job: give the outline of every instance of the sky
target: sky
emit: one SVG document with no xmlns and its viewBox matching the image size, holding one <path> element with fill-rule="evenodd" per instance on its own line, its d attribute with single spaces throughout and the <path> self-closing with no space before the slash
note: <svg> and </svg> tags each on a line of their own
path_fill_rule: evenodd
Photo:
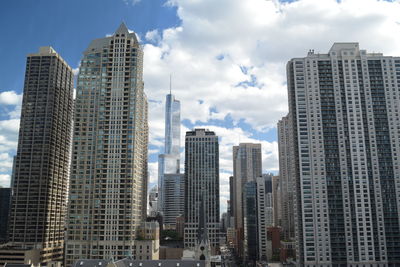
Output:
<svg viewBox="0 0 400 267">
<path fill-rule="evenodd" d="M 263 171 L 278 174 L 278 151 L 276 123 L 288 112 L 285 64 L 292 58 L 305 56 L 311 48 L 317 53 L 327 53 L 334 42 L 360 42 L 360 48 L 372 52 L 381 52 L 387 55 L 400 56 L 400 1 L 356 0 L 306 0 L 290 1 L 268 0 L 37 0 L 4 0 L 0 9 L 0 26 L 2 30 L 2 41 L 0 45 L 0 150 L 0 186 L 9 186 L 13 157 L 16 153 L 26 58 L 27 54 L 36 52 L 40 46 L 52 46 L 70 65 L 77 72 L 82 55 L 91 40 L 111 34 L 116 30 L 121 22 L 125 22 L 128 28 L 137 33 L 144 50 L 144 73 L 145 91 L 149 100 L 149 161 L 150 187 L 155 185 L 157 180 L 157 155 L 163 152 L 165 95 L 169 92 L 169 76 L 172 75 L 172 90 L 182 107 L 182 145 L 185 132 L 196 127 L 206 128 L 215 131 L 219 137 L 220 147 L 220 171 L 221 211 L 226 210 L 226 202 L 229 197 L 229 177 L 232 173 L 232 146 L 244 142 L 262 143 Z"/>
</svg>

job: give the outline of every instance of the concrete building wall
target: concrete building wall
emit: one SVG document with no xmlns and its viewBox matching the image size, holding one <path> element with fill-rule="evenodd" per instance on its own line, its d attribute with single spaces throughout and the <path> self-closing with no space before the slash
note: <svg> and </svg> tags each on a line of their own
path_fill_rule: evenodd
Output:
<svg viewBox="0 0 400 267">
<path fill-rule="evenodd" d="M 29 250 L 34 248 L 40 250 L 41 255 L 37 261 L 43 263 L 63 259 L 65 221 L 69 174 L 69 162 L 71 149 L 71 136 L 73 113 L 73 75 L 71 67 L 50 47 L 41 47 L 38 53 L 28 55 L 27 60 L 17 153 L 14 162 L 12 185 L 11 209 L 9 223 L 9 240 L 13 246 Z"/>
<path fill-rule="evenodd" d="M 335 264 L 347 264 L 347 266 L 384 266 L 400 264 L 400 245 L 392 240 L 400 240 L 400 222 L 399 218 L 400 198 L 400 159 L 397 155 L 400 149 L 399 132 L 400 105 L 399 99 L 400 71 L 400 58 L 384 56 L 376 53 L 369 54 L 364 50 L 360 50 L 357 43 L 335 43 L 327 54 L 316 54 L 311 50 L 306 57 L 293 59 L 287 64 L 288 76 L 290 127 L 293 135 L 294 157 L 293 171 L 296 188 L 295 218 L 297 219 L 296 240 L 297 255 L 300 264 L 308 266 L 331 266 Z"/>
<path fill-rule="evenodd" d="M 215 133 L 204 129 L 196 129 L 186 133 L 185 142 L 185 225 L 184 242 L 185 248 L 195 248 L 198 237 L 197 234 L 201 217 L 200 210 L 201 199 L 204 199 L 204 204 L 206 216 L 206 226 L 208 238 L 210 240 L 211 250 L 216 251 L 219 247 L 219 231 L 220 223 L 219 200 L 219 147 L 218 138 Z"/>
</svg>

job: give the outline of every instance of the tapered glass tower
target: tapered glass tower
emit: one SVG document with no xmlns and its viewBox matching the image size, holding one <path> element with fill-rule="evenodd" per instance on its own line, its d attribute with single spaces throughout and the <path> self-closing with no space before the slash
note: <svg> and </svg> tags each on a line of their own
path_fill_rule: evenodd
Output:
<svg viewBox="0 0 400 267">
<path fill-rule="evenodd" d="M 158 181 L 159 190 L 158 199 L 158 207 L 160 212 L 165 215 L 165 213 L 171 213 L 170 207 L 166 203 L 166 197 L 165 174 L 176 174 L 174 179 L 183 180 L 183 176 L 179 175 L 180 171 L 180 107 L 180 101 L 175 99 L 175 97 L 171 93 L 166 96 L 165 119 L 165 149 L 164 154 L 159 154 Z M 175 219 L 171 217 L 171 214 L 167 214 L 168 219 L 165 223 L 172 226 L 175 226 Z M 180 199 L 179 194 L 176 199 Z"/>
</svg>

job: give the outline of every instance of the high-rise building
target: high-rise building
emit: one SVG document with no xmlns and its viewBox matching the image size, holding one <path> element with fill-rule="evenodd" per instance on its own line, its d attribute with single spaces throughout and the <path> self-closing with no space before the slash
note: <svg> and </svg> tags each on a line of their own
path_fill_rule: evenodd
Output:
<svg viewBox="0 0 400 267">
<path fill-rule="evenodd" d="M 156 217 L 158 212 L 158 186 L 154 186 L 151 190 L 150 188 L 148 199 L 149 197 L 148 208 L 148 216 L 151 217 Z"/>
<path fill-rule="evenodd" d="M 147 210 L 147 165 L 148 143 L 147 99 L 144 92 L 143 73 L 143 51 L 135 33 L 128 30 L 123 22 L 112 36 L 93 40 L 84 53 L 79 72 L 77 83 L 70 190 L 68 224 L 66 239 L 66 265 L 70 265 L 77 259 L 111 258 L 118 259 L 132 254 L 136 236 L 135 229 L 145 219 Z"/>
<path fill-rule="evenodd" d="M 232 200 L 233 200 L 232 206 L 236 232 L 236 250 L 239 256 L 243 256 L 243 242 L 240 241 L 244 239 L 243 226 L 243 187 L 246 182 L 251 181 L 255 181 L 256 178 L 262 176 L 261 144 L 242 143 L 237 146 L 233 146 L 233 196 Z"/>
<path fill-rule="evenodd" d="M 11 200 L 11 188 L 0 188 L 0 244 L 4 243 L 7 241 L 8 237 L 7 232 L 8 228 L 9 216 Z"/>
<path fill-rule="evenodd" d="M 219 246 L 219 228 L 220 224 L 219 199 L 219 147 L 218 138 L 214 132 L 203 129 L 194 129 L 196 130 L 186 132 L 185 143 L 185 223 L 184 244 L 186 248 L 195 248 L 196 244 L 200 220 L 205 219 L 205 226 L 212 251 L 215 253 Z M 204 217 L 200 213 L 200 204 L 204 201 L 204 210 L 206 218 L 201 218 Z"/>
<path fill-rule="evenodd" d="M 164 154 L 160 154 L 158 160 L 158 184 L 159 190 L 158 199 L 159 205 L 158 203 L 159 211 L 163 214 L 170 211 L 165 210 L 169 208 L 164 206 L 165 202 L 165 188 L 164 184 L 165 180 L 165 174 L 180 174 L 180 129 L 181 125 L 180 118 L 180 101 L 175 99 L 175 97 L 171 93 L 166 96 L 165 119 L 165 149 Z M 165 223 L 171 223 L 170 227 L 175 227 L 175 220 L 169 221 Z"/>
<path fill-rule="evenodd" d="M 243 243 L 244 250 L 243 257 L 244 262 L 252 266 L 257 261 L 258 257 L 258 230 L 259 232 L 258 225 L 257 196 L 257 185 L 255 181 L 249 181 L 244 184 L 243 189 L 243 230 L 244 236 L 243 240 L 239 240 Z"/>
<path fill-rule="evenodd" d="M 281 206 L 282 202 L 280 196 L 281 198 L 280 191 L 280 177 L 278 176 L 273 176 L 272 179 L 272 197 L 273 217 L 273 225 L 276 226 L 280 226 L 281 224 Z"/>
<path fill-rule="evenodd" d="M 292 141 L 293 165 L 291 166 L 296 188 L 295 200 L 297 255 L 300 266 L 400 266 L 400 156 L 400 57 L 392 57 L 377 53 L 368 53 L 364 50 L 360 50 L 358 43 L 335 43 L 327 54 L 316 54 L 311 50 L 306 57 L 291 59 L 287 66 L 289 101 L 289 128 Z"/>
<path fill-rule="evenodd" d="M 256 197 L 257 203 L 257 220 L 258 248 L 257 246 L 258 254 L 258 259 L 263 261 L 270 260 L 267 256 L 268 249 L 267 234 L 267 228 L 273 225 L 273 209 L 272 186 L 272 174 L 263 174 L 262 177 L 258 177 L 256 180 L 257 193 Z"/>
<path fill-rule="evenodd" d="M 176 228 L 176 218 L 184 214 L 184 195 L 185 185 L 184 174 L 164 174 L 164 204 L 163 221 L 166 227 L 170 227 L 174 229 Z"/>
<path fill-rule="evenodd" d="M 280 191 L 279 193 L 281 200 L 281 208 L 280 212 L 281 216 L 281 222 L 283 237 L 286 240 L 294 240 L 295 236 L 294 229 L 294 205 L 293 201 L 294 189 L 293 178 L 290 172 L 291 170 L 290 165 L 292 161 L 290 151 L 290 146 L 293 146 L 289 139 L 289 119 L 288 115 L 280 120 L 277 125 L 278 133 L 279 162 Z"/>
<path fill-rule="evenodd" d="M 32 250 L 31 262 L 36 265 L 45 264 L 51 261 L 61 261 L 63 257 L 65 221 L 69 173 L 69 166 L 73 112 L 73 75 L 71 67 L 50 47 L 41 47 L 38 53 L 28 54 L 26 69 L 17 154 L 14 161 L 12 185 L 12 191 L 11 210 L 9 224 L 9 241 L 13 249 Z"/>
</svg>

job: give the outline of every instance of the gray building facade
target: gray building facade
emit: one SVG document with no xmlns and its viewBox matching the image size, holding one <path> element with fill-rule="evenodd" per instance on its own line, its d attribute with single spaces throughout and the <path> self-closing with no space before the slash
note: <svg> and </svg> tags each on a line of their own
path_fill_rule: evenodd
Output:
<svg viewBox="0 0 400 267">
<path fill-rule="evenodd" d="M 206 217 L 205 222 L 207 231 L 207 235 L 214 254 L 219 247 L 219 231 L 220 223 L 219 190 L 219 146 L 218 137 L 214 132 L 203 129 L 194 129 L 196 130 L 186 132 L 185 143 L 185 217 L 184 244 L 186 248 L 195 248 L 197 240 L 197 232 L 199 228 L 200 219 L 203 219 L 200 213 L 201 201 L 203 198 Z"/>
<path fill-rule="evenodd" d="M 254 181 L 262 175 L 262 167 L 261 144 L 245 143 L 241 143 L 237 146 L 233 146 L 233 189 L 232 187 L 233 194 L 231 206 L 232 206 L 236 235 L 236 251 L 238 255 L 243 256 L 243 244 L 242 240 L 244 239 L 243 224 L 243 194 L 244 184 L 250 181 Z"/>
<path fill-rule="evenodd" d="M 281 221 L 282 233 L 285 240 L 294 240 L 295 236 L 294 225 L 294 192 L 295 188 L 293 182 L 293 177 L 291 173 L 290 165 L 292 162 L 290 150 L 293 145 L 290 141 L 289 136 L 290 138 L 289 131 L 290 131 L 289 124 L 289 114 L 280 120 L 277 125 L 278 133 L 279 164 L 279 171 L 280 189 L 279 193 L 281 201 L 281 211 L 280 209 L 281 217 Z"/>
<path fill-rule="evenodd" d="M 164 174 L 164 204 L 163 221 L 166 226 L 172 226 L 175 230 L 176 224 L 176 218 L 180 216 L 180 215 L 184 216 L 184 203 L 185 183 L 184 174 Z"/>
</svg>

